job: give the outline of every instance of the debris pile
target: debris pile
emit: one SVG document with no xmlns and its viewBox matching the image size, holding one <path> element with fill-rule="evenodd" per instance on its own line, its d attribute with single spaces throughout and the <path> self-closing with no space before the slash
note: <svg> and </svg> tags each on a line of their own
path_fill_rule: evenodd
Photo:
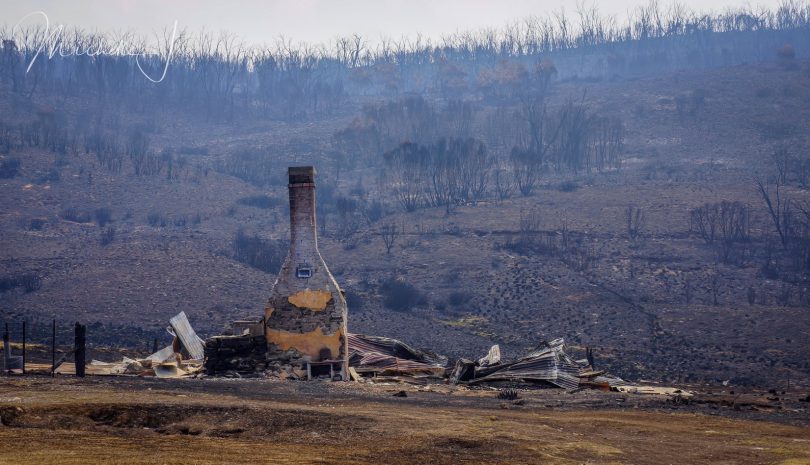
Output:
<svg viewBox="0 0 810 465">
<path fill-rule="evenodd" d="M 400 341 L 390 338 L 353 334 L 349 334 L 348 338 L 349 348 L 349 366 L 355 369 L 358 374 L 381 375 L 408 375 L 412 376 L 421 375 L 443 377 L 446 371 L 447 357 L 440 356 L 428 351 L 416 349 Z"/>
<path fill-rule="evenodd" d="M 590 363 L 586 361 L 576 361 L 570 358 L 565 351 L 564 339 L 560 338 L 540 346 L 518 360 L 502 363 L 498 362 L 493 364 L 484 365 L 480 364 L 471 371 L 467 369 L 464 373 L 470 378 L 459 377 L 458 382 L 466 381 L 470 384 L 477 384 L 504 381 L 521 382 L 548 385 L 569 390 L 573 390 L 585 387 L 604 387 L 608 388 L 625 384 L 623 380 L 613 377 L 605 376 L 603 371 L 594 371 Z"/>
<path fill-rule="evenodd" d="M 121 362 L 110 363 L 92 360 L 88 366 L 87 374 L 102 375 L 124 375 L 153 376 L 161 378 L 176 378 L 196 375 L 203 369 L 204 350 L 203 341 L 197 335 L 191 326 L 185 313 L 182 312 L 170 319 L 167 331 L 174 337 L 171 344 L 143 359 L 132 359 L 125 356 Z M 62 374 L 70 374 L 71 364 L 65 364 L 65 368 L 55 372 Z M 59 368 L 58 364 L 54 369 Z"/>
<path fill-rule="evenodd" d="M 688 392 L 673 388 L 629 385 L 621 379 L 594 369 L 593 353 L 588 348 L 585 360 L 574 360 L 568 355 L 562 338 L 544 343 L 516 360 L 503 360 L 499 345 L 492 346 L 486 355 L 474 361 L 463 357 L 452 362 L 447 357 L 422 349 L 418 349 L 396 339 L 358 334 L 348 334 L 349 375 L 352 380 L 364 382 L 396 382 L 414 384 L 443 384 L 513 388 L 517 386 L 561 388 L 570 391 L 593 388 L 631 393 L 688 396 Z M 123 358 L 120 362 L 111 363 L 92 360 L 87 367 L 88 374 L 150 376 L 162 378 L 177 378 L 201 375 L 239 378 L 246 377 L 261 377 L 285 379 L 315 379 L 340 380 L 331 361 L 321 362 L 306 360 L 300 365 L 283 364 L 269 356 L 266 339 L 258 323 L 246 320 L 233 327 L 238 334 L 214 336 L 203 342 L 192 328 L 185 313 L 181 313 L 170 319 L 167 331 L 174 337 L 171 344 L 142 359 Z M 42 365 L 61 374 L 70 374 L 73 367 L 62 358 L 53 367 Z"/>
<path fill-rule="evenodd" d="M 528 384 L 541 387 L 552 387 L 574 390 L 587 387 L 609 389 L 626 385 L 622 379 L 606 375 L 604 371 L 594 371 L 591 354 L 588 360 L 573 360 L 566 352 L 563 338 L 542 344 L 521 358 L 510 361 L 502 361 L 499 345 L 492 346 L 486 356 L 476 361 L 460 358 L 450 366 L 447 358 L 428 351 L 415 349 L 400 341 L 394 339 L 354 334 L 349 334 L 350 368 L 364 379 L 374 381 L 396 380 L 418 384 L 423 384 L 433 377 L 436 381 L 467 385 L 496 384 L 504 382 Z"/>
</svg>

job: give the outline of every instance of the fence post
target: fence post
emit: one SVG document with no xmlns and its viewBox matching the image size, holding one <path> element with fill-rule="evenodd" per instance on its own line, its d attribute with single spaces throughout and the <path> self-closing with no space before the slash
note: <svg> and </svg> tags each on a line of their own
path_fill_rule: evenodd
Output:
<svg viewBox="0 0 810 465">
<path fill-rule="evenodd" d="M 56 322 L 53 318 L 52 325 L 52 373 L 52 377 L 55 377 L 55 366 L 56 362 L 55 358 L 56 346 Z"/>
<path fill-rule="evenodd" d="M 86 327 L 76 322 L 75 325 L 74 350 L 75 370 L 76 376 L 82 378 L 85 376 L 85 368 L 86 354 L 85 350 L 86 336 Z"/>
<path fill-rule="evenodd" d="M 8 326 L 7 321 L 5 324 L 5 330 L 3 336 L 4 363 L 4 371 L 8 376 L 10 373 L 9 367 L 11 358 L 10 342 L 10 338 Z"/>
<path fill-rule="evenodd" d="M 26 373 L 26 322 L 27 321 L 23 320 L 22 325 L 22 374 L 25 375 Z"/>
</svg>

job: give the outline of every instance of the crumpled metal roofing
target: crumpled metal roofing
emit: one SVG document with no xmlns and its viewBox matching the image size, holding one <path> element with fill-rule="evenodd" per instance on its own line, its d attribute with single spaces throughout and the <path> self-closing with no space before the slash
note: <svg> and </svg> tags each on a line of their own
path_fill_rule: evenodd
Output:
<svg viewBox="0 0 810 465">
<path fill-rule="evenodd" d="M 509 380 L 516 381 L 544 381 L 564 389 L 572 390 L 578 388 L 580 384 L 580 373 L 585 367 L 581 366 L 575 362 L 564 352 L 564 340 L 560 338 L 552 341 L 545 345 L 534 350 L 516 361 L 503 364 L 501 368 L 484 376 L 471 380 L 470 385 L 484 382 Z"/>
<path fill-rule="evenodd" d="M 447 363 L 447 358 L 427 351 L 416 349 L 400 341 L 389 338 L 356 334 L 348 334 L 349 356 L 349 365 L 359 372 L 390 372 L 443 374 Z"/>
</svg>

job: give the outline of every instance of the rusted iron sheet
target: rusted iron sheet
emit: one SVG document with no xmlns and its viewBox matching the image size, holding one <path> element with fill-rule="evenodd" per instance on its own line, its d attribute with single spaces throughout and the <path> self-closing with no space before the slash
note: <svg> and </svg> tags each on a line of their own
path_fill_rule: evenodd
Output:
<svg viewBox="0 0 810 465">
<path fill-rule="evenodd" d="M 359 373 L 422 373 L 440 375 L 444 374 L 447 358 L 430 352 L 416 349 L 398 340 L 383 337 L 349 334 L 348 339 L 350 357 L 349 364 Z"/>
</svg>

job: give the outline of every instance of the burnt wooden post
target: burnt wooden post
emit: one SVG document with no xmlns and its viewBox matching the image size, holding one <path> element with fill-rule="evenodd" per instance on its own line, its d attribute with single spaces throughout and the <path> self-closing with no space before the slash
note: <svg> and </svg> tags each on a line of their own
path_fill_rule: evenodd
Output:
<svg viewBox="0 0 810 465">
<path fill-rule="evenodd" d="M 53 318 L 52 325 L 52 377 L 55 377 L 55 369 L 56 361 L 55 357 L 56 349 L 56 322 Z"/>
<path fill-rule="evenodd" d="M 77 377 L 85 377 L 86 353 L 86 326 L 80 324 L 76 321 L 75 326 L 74 345 L 75 373 Z"/>
<path fill-rule="evenodd" d="M 8 323 L 5 323 L 5 330 L 3 336 L 4 363 L 4 370 L 6 374 L 10 374 L 10 370 L 9 368 L 11 356 L 10 349 L 10 337 L 9 332 Z"/>
<path fill-rule="evenodd" d="M 26 322 L 27 321 L 23 320 L 22 325 L 22 374 L 25 375 L 26 371 Z"/>
</svg>

